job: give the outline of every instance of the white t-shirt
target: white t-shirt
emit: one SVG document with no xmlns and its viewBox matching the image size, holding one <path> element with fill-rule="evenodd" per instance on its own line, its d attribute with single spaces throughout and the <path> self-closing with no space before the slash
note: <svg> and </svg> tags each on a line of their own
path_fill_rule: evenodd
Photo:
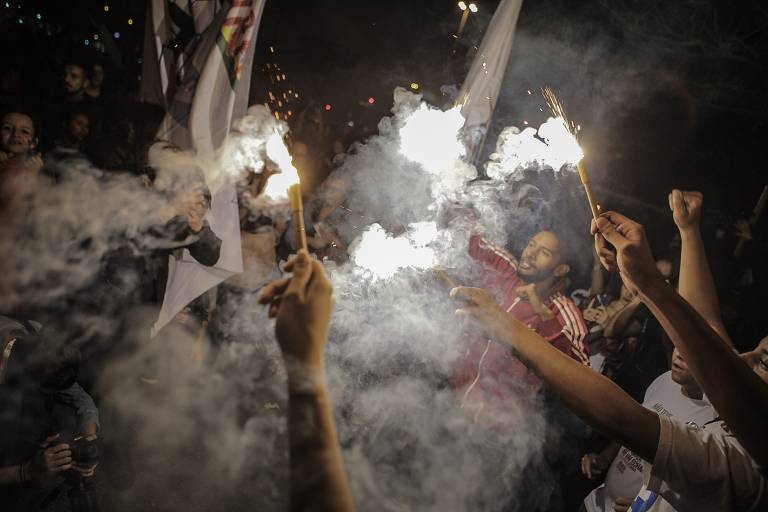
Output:
<svg viewBox="0 0 768 512">
<path fill-rule="evenodd" d="M 594 490 L 583 501 L 588 512 L 612 512 L 616 497 L 635 498 L 643 485 L 643 474 L 646 463 L 630 450 L 622 446 L 610 466 L 606 475 L 605 483 Z M 643 406 L 667 418 L 673 417 L 681 423 L 702 426 L 715 418 L 715 411 L 706 398 L 699 400 L 690 398 L 683 394 L 681 386 L 672 380 L 670 370 L 655 379 L 646 391 Z"/>
<path fill-rule="evenodd" d="M 699 429 L 662 416 L 660 420 L 660 437 L 652 468 L 647 468 L 644 477 L 644 485 L 630 509 L 634 512 L 689 512 L 711 512 L 732 511 L 756 512 L 768 510 L 768 484 L 765 471 L 760 469 L 729 431 L 722 421 L 713 422 Z"/>
</svg>

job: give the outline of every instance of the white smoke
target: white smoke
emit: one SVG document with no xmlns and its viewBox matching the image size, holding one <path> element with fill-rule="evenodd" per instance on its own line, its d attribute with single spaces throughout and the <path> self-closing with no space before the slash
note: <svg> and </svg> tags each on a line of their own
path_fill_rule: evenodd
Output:
<svg viewBox="0 0 768 512">
<path fill-rule="evenodd" d="M 535 133 L 519 134 L 514 145 L 501 144 L 493 165 L 495 181 L 466 186 L 475 173 L 458 147 L 460 116 L 457 111 L 441 112 L 421 102 L 421 97 L 397 89 L 393 116 L 381 120 L 378 134 L 356 146 L 333 175 L 346 183 L 348 212 L 335 227 L 351 241 L 349 263 L 328 267 L 337 297 L 326 359 L 338 430 L 357 503 L 367 510 L 492 510 L 506 501 L 515 501 L 523 484 L 524 469 L 540 455 L 545 427 L 542 410 L 536 410 L 499 442 L 509 448 L 488 458 L 488 434 L 465 417 L 448 385 L 452 365 L 465 348 L 463 327 L 453 313 L 457 305 L 448 297 L 448 287 L 429 271 L 442 265 L 459 284 L 478 284 L 477 268 L 466 254 L 469 235 L 474 229 L 502 245 L 531 216 L 530 194 L 513 188 L 517 172 L 531 161 L 556 165 Z M 101 292 L 87 309 L 81 295 L 65 319 L 89 332 L 84 338 L 106 340 L 121 353 L 104 372 L 100 387 L 114 419 L 104 424 L 104 432 L 130 444 L 138 468 L 131 490 L 116 499 L 115 510 L 242 508 L 246 503 L 256 510 L 284 510 L 288 470 L 285 438 L 285 378 L 270 322 L 249 290 L 228 290 L 216 311 L 223 319 L 215 336 L 229 341 L 197 368 L 189 354 L 198 332 L 173 327 L 150 343 L 145 339 L 154 311 L 122 311 L 123 299 Z M 104 256 L 126 246 L 126 240 L 141 240 L 167 199 L 144 188 L 138 178 L 122 175 L 103 177 L 84 163 L 61 184 L 38 193 L 25 233 L 2 248 L 22 254 L 18 277 L 25 301 L 49 305 L 86 292 L 95 279 Z M 256 107 L 238 124 L 214 161 L 202 161 L 189 152 L 162 151 L 152 155 L 160 179 L 173 183 L 174 177 L 197 167 L 210 185 L 289 167 L 281 143 L 287 127 Z M 284 195 L 243 195 L 245 206 L 274 219 L 288 217 Z M 122 285 L 129 289 L 137 285 L 133 274 Z M 128 250 L 135 257 L 142 249 L 129 242 Z"/>
</svg>

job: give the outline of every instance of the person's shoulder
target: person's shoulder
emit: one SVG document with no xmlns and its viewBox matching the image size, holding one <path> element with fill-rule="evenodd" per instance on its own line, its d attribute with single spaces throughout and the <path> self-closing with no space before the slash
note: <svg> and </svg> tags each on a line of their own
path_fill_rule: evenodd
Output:
<svg viewBox="0 0 768 512">
<path fill-rule="evenodd" d="M 649 391 L 659 388 L 663 387 L 674 386 L 680 387 L 680 385 L 676 383 L 672 380 L 671 374 L 671 370 L 668 370 L 657 377 L 652 381 L 648 388 Z"/>
</svg>

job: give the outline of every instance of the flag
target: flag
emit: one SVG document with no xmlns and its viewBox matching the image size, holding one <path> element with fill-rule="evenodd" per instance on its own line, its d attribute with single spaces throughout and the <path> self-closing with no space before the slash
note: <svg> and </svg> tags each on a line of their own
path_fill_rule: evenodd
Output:
<svg viewBox="0 0 768 512">
<path fill-rule="evenodd" d="M 222 9 L 222 2 L 218 0 L 202 2 L 190 2 L 186 0 L 149 0 L 147 4 L 142 71 L 141 96 L 143 101 L 168 108 L 173 101 L 177 83 L 184 79 L 187 69 L 194 70 L 186 65 L 188 58 L 195 53 L 199 43 L 206 40 L 201 35 L 211 26 L 216 16 Z"/>
<path fill-rule="evenodd" d="M 518 19 L 523 0 L 502 0 L 493 17 L 458 97 L 458 101 L 463 103 L 462 113 L 466 120 L 464 131 L 465 139 L 469 147 L 469 154 L 475 159 L 479 153 L 496 106 L 510 56 Z"/>
<path fill-rule="evenodd" d="M 173 100 L 168 104 L 165 118 L 158 132 L 158 138 L 169 140 L 185 150 L 193 150 L 201 157 L 210 159 L 225 140 L 233 120 L 246 115 L 256 36 L 266 0 L 234 0 L 217 11 L 211 1 L 208 10 L 184 11 L 188 18 L 181 18 L 174 1 L 152 0 L 152 14 L 175 12 L 175 27 L 183 26 L 173 37 L 184 36 L 178 43 L 185 51 L 173 54 L 173 60 L 158 60 L 160 71 L 161 101 L 173 90 Z M 159 317 L 152 330 L 153 336 L 190 302 L 236 273 L 243 271 L 239 218 L 234 183 L 217 183 L 208 176 L 212 195 L 211 209 L 206 219 L 222 242 L 220 259 L 212 268 L 198 264 L 186 249 L 180 257 L 171 256 L 166 291 Z M 162 81 L 162 72 L 176 69 L 175 91 L 171 79 Z M 184 35 L 185 27 L 203 31 Z M 181 5 L 187 6 L 189 2 L 183 1 Z M 192 5 L 206 4 L 198 1 Z"/>
</svg>

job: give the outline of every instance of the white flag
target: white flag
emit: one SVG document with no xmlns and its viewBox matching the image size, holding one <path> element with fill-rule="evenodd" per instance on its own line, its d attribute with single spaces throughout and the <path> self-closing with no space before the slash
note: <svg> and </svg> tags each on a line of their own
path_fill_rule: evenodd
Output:
<svg viewBox="0 0 768 512">
<path fill-rule="evenodd" d="M 466 120 L 465 127 L 465 136 L 470 147 L 470 154 L 476 154 L 487 129 L 496 106 L 510 56 L 518 19 L 523 0 L 502 0 L 493 17 L 458 97 L 458 102 L 464 102 L 462 112 Z"/>
<path fill-rule="evenodd" d="M 183 149 L 191 149 L 203 158 L 210 159 L 223 142 L 231 128 L 232 121 L 246 114 L 257 31 L 266 0 L 233 0 L 231 4 L 216 12 L 205 31 L 196 38 L 194 53 L 187 57 L 184 72 L 166 116 L 158 134 L 159 138 L 168 139 Z M 236 273 L 243 272 L 239 219 L 235 186 L 231 183 L 219 184 L 209 181 L 212 195 L 211 210 L 206 218 L 215 234 L 222 240 L 220 260 L 211 268 L 200 264 L 184 249 L 182 258 L 171 256 L 166 290 L 160 315 L 152 330 L 153 336 L 190 302 Z M 208 13 L 194 13 L 194 19 L 205 19 Z"/>
</svg>

